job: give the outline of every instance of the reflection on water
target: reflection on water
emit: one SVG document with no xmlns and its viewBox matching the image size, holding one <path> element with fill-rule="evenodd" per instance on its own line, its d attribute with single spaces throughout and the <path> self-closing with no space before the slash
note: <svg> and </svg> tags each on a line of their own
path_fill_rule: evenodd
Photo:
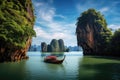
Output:
<svg viewBox="0 0 120 80">
<path fill-rule="evenodd" d="M 111 58 L 97 57 L 87 57 L 89 56 L 82 58 L 82 60 L 79 64 L 78 72 L 79 70 L 78 79 L 81 80 L 120 80 L 120 62 L 119 60 L 109 59 Z"/>
<path fill-rule="evenodd" d="M 41 56 L 42 57 L 49 56 L 49 55 L 53 56 L 62 57 L 64 56 L 64 53 L 63 52 L 55 53 L 43 53 L 42 51 Z"/>
<path fill-rule="evenodd" d="M 23 62 L 14 62 L 16 63 L 12 62 L 4 63 L 0 63 L 0 80 L 25 80 L 25 76 L 26 78 L 25 74 L 26 76 L 25 70 L 26 72 L 25 63 L 26 65 L 25 61 L 21 61 Z"/>
<path fill-rule="evenodd" d="M 0 80 L 120 80 L 120 61 L 118 60 L 108 58 L 98 57 L 93 57 L 87 56 L 83 57 L 82 54 L 82 52 L 67 52 L 60 54 L 56 53 L 59 59 L 63 58 L 63 55 L 66 55 L 65 61 L 61 64 L 55 64 L 45 63 L 43 62 L 44 56 L 49 55 L 54 55 L 56 54 L 48 53 L 42 53 L 42 54 L 39 52 L 28 52 L 29 59 L 18 62 L 0 63 Z"/>
</svg>

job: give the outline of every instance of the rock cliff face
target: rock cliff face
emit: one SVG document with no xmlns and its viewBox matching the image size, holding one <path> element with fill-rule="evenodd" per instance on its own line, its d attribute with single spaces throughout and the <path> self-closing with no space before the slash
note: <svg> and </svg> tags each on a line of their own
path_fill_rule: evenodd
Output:
<svg viewBox="0 0 120 80">
<path fill-rule="evenodd" d="M 26 53 L 31 43 L 31 39 L 32 37 L 35 33 L 32 28 L 33 28 L 34 22 L 34 15 L 33 11 L 32 2 L 31 0 L 1 0 L 0 3 L 0 28 L 1 26 L 0 31 L 0 62 L 9 61 L 17 61 L 23 59 L 27 59 Z"/>
<path fill-rule="evenodd" d="M 41 51 L 43 52 L 47 52 L 47 44 L 44 42 L 42 42 L 41 45 L 42 46 Z"/>
<path fill-rule="evenodd" d="M 60 50 L 60 49 L 58 41 L 59 40 L 53 39 L 50 44 L 51 48 L 51 51 L 54 52 L 59 52 Z"/>
<path fill-rule="evenodd" d="M 57 39 L 53 39 L 49 45 L 48 45 L 44 42 L 41 43 L 41 46 L 42 52 L 65 52 L 65 48 L 64 43 L 62 39 L 56 40 Z"/>
<path fill-rule="evenodd" d="M 100 55 L 105 53 L 108 51 L 107 48 L 108 44 L 109 46 L 109 41 L 111 37 L 111 32 L 107 27 L 106 21 L 105 20 L 103 16 L 103 15 L 100 14 L 100 12 L 96 12 L 96 10 L 92 9 L 88 9 L 88 10 L 82 13 L 80 17 L 78 17 L 78 21 L 76 25 L 77 25 L 76 31 L 77 39 L 78 46 L 81 46 L 83 49 L 83 54 L 86 55 Z"/>
<path fill-rule="evenodd" d="M 58 40 L 59 46 L 60 51 L 65 51 L 65 48 L 64 41 L 61 39 Z"/>
</svg>

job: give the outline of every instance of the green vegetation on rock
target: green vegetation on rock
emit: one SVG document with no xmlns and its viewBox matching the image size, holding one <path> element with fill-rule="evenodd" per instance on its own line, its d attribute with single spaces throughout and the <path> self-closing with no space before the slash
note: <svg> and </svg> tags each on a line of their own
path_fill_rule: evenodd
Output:
<svg viewBox="0 0 120 80">
<path fill-rule="evenodd" d="M 27 40 L 31 38 L 33 36 L 35 36 L 35 31 L 33 29 L 33 25 L 35 20 L 33 15 L 29 15 L 26 8 L 27 8 L 28 3 L 30 3 L 32 6 L 32 2 L 31 4 L 30 0 L 0 0 L 0 42 L 2 42 L 1 45 L 4 46 L 2 45 L 7 45 L 9 44 L 20 48 L 24 48 Z M 32 7 L 31 7 L 32 9 L 34 8 Z"/>
<path fill-rule="evenodd" d="M 112 36 L 112 32 L 107 26 L 107 24 L 105 19 L 103 15 L 99 12 L 98 12 L 94 9 L 88 9 L 88 10 L 83 12 L 79 18 L 78 16 L 78 19 L 76 20 L 78 20 L 76 25 L 77 25 L 76 31 L 78 44 L 79 45 L 83 47 L 83 50 L 85 54 L 99 54 L 99 55 L 104 53 L 108 53 L 110 50 L 111 41 L 113 34 Z"/>
<path fill-rule="evenodd" d="M 120 29 L 119 29 L 115 31 L 113 37 L 112 35 L 111 44 L 110 48 L 111 46 L 111 48 L 110 52 L 111 50 L 111 52 L 116 54 L 120 54 L 119 51 L 120 53 Z"/>
</svg>

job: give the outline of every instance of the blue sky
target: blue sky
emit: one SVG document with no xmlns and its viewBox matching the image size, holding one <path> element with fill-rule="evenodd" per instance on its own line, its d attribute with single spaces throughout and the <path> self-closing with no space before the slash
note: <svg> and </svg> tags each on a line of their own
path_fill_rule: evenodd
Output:
<svg viewBox="0 0 120 80">
<path fill-rule="evenodd" d="M 96 9 L 96 10 L 101 12 L 104 16 L 107 22 L 109 28 L 117 29 L 120 28 L 120 1 L 118 0 L 32 0 L 35 9 L 36 21 L 34 27 L 35 32 L 36 30 L 37 37 L 33 38 L 32 44 L 40 45 L 42 41 L 43 42 L 50 43 L 50 41 L 53 39 L 63 39 L 66 46 L 76 46 L 77 44 L 76 36 L 75 33 L 76 25 L 75 25 L 77 21 L 77 17 L 79 17 L 82 12 L 90 8 L 92 8 Z"/>
</svg>

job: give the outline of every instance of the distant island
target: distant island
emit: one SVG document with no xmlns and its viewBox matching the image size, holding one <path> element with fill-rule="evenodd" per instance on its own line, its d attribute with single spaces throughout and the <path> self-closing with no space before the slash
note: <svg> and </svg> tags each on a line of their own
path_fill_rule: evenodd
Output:
<svg viewBox="0 0 120 80">
<path fill-rule="evenodd" d="M 41 53 L 41 46 L 39 45 L 31 45 L 28 50 L 30 52 L 34 52 L 32 51 L 36 52 L 40 51 Z M 82 48 L 79 46 L 65 46 L 65 48 L 69 49 L 69 52 L 76 51 L 82 51 Z"/>
<path fill-rule="evenodd" d="M 68 53 L 69 50 L 65 48 L 64 41 L 61 39 L 57 40 L 55 39 L 51 39 L 53 40 L 49 43 L 51 44 L 47 44 L 44 42 L 41 43 L 41 51 L 44 52 L 66 52 L 67 51 Z"/>
<path fill-rule="evenodd" d="M 93 55 L 108 56 L 115 56 L 120 57 L 120 29 L 116 30 L 113 34 L 110 28 L 109 30 L 108 26 L 107 28 L 107 23 L 103 15 L 99 12 L 98 12 L 94 9 L 88 9 L 88 10 L 83 12 L 80 17 L 78 17 L 76 25 L 77 26 L 76 30 L 76 34 L 77 38 L 78 46 L 81 46 L 83 49 L 83 54 L 86 55 Z"/>
</svg>

